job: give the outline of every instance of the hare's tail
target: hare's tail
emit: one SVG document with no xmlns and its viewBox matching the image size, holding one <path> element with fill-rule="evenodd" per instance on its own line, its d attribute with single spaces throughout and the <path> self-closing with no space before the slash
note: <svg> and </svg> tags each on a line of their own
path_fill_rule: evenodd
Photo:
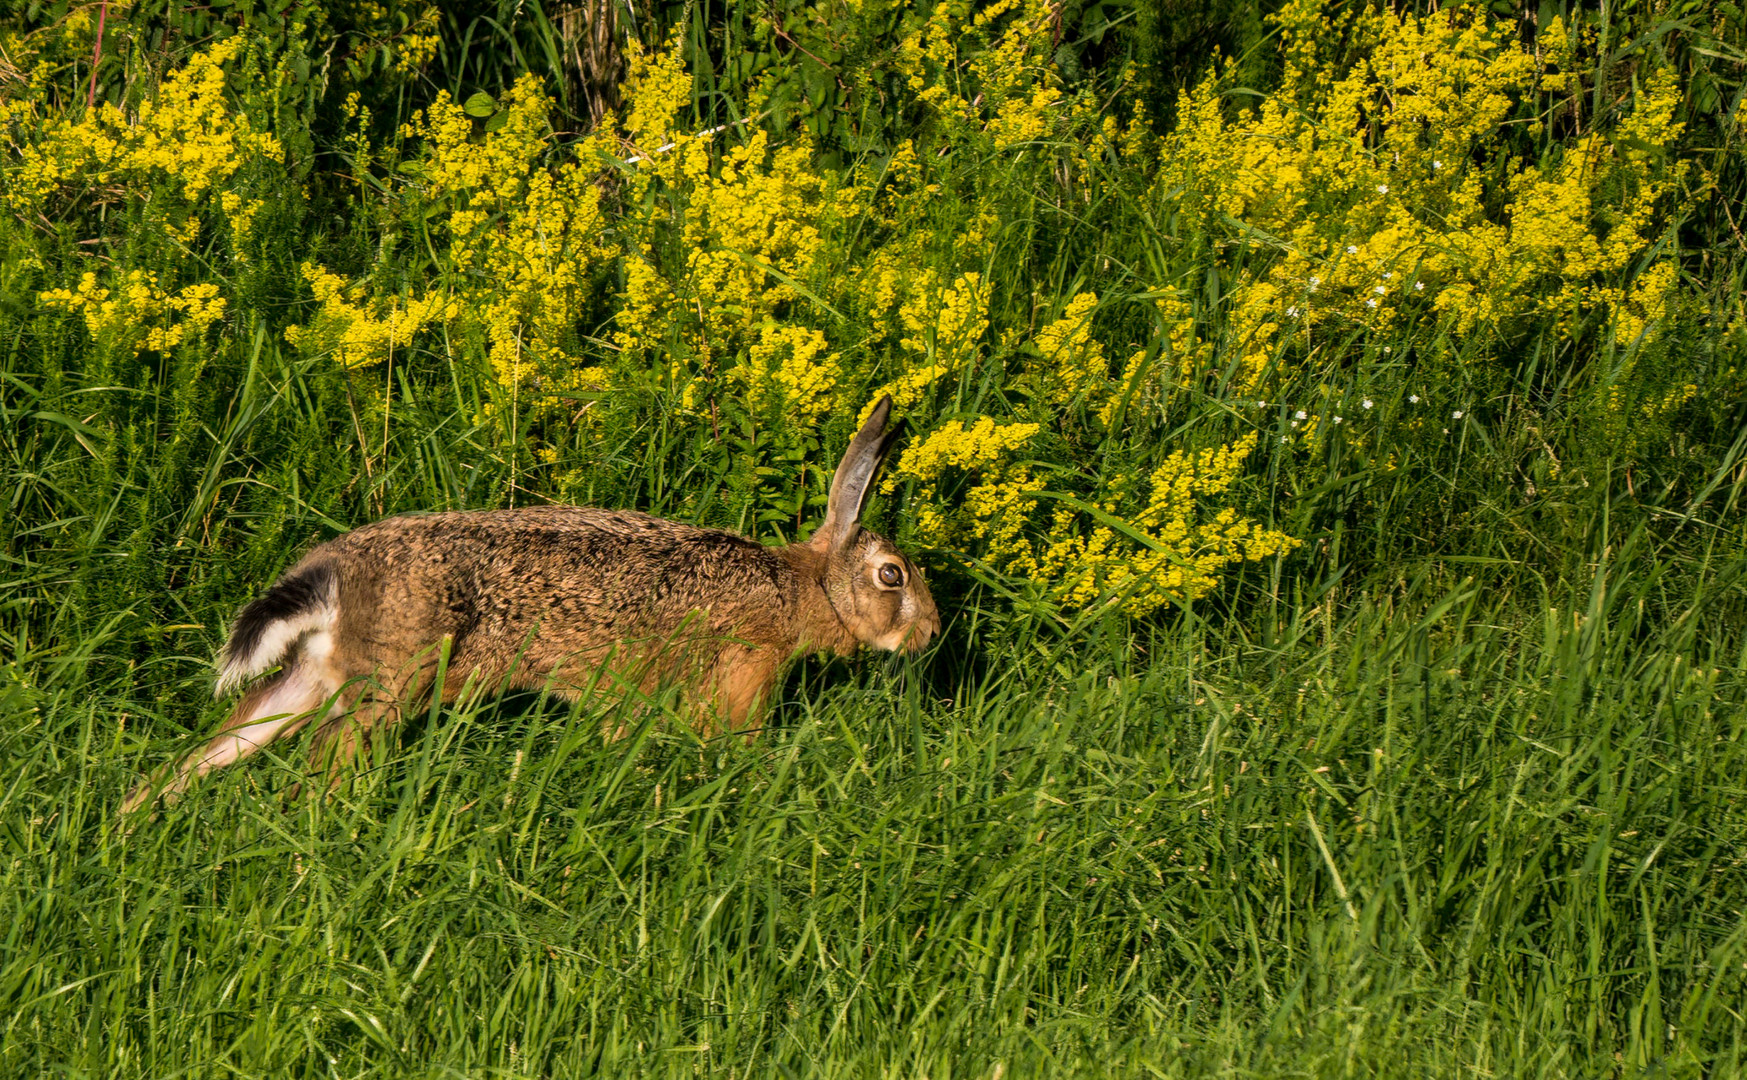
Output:
<svg viewBox="0 0 1747 1080">
<path fill-rule="evenodd" d="M 226 723 L 204 746 L 140 782 L 122 802 L 119 813 L 125 816 L 163 797 L 173 797 L 198 776 L 253 754 L 267 744 L 300 731 L 328 701 L 328 716 L 345 711 L 338 697 L 340 685 L 331 663 L 338 615 L 336 571 L 330 566 L 318 564 L 295 571 L 245 607 L 238 616 L 222 653 L 217 694 L 222 695 L 278 664 L 285 668 L 278 676 L 257 683 L 239 701 Z"/>
<path fill-rule="evenodd" d="M 238 616 L 222 652 L 216 694 L 222 696 L 275 665 L 286 661 L 293 648 L 302 643 L 305 652 L 326 654 L 332 647 L 337 615 L 337 576 L 332 565 L 318 563 L 301 569 L 281 579 L 266 592 L 245 606 Z"/>
</svg>

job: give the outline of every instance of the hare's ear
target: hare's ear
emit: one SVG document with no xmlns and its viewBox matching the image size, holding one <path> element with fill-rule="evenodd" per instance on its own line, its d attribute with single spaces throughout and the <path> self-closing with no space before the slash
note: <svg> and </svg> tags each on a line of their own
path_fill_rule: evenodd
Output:
<svg viewBox="0 0 1747 1080">
<path fill-rule="evenodd" d="M 833 549 L 853 538 L 859 527 L 859 520 L 866 495 L 882 460 L 898 432 L 886 430 L 892 403 L 891 395 L 885 395 L 878 402 L 867 420 L 850 444 L 836 471 L 831 487 L 825 520 L 813 537 L 812 544 Z"/>
</svg>

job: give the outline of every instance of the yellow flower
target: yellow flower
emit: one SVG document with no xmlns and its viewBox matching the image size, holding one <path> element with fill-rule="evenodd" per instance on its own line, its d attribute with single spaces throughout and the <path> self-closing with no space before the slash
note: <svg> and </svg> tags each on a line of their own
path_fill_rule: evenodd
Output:
<svg viewBox="0 0 1747 1080">
<path fill-rule="evenodd" d="M 769 320 L 761 328 L 758 342 L 751 347 L 747 377 L 749 401 L 756 410 L 774 398 L 790 423 L 809 429 L 820 423 L 831 409 L 839 376 L 838 355 L 829 352 L 828 342 L 822 333 L 807 327 L 781 325 Z"/>
<path fill-rule="evenodd" d="M 125 274 L 113 289 L 100 284 L 96 272 L 85 272 L 76 289 L 50 289 L 39 294 L 39 301 L 46 306 L 81 315 L 90 336 L 102 346 L 132 353 L 148 350 L 163 352 L 203 334 L 208 327 L 223 317 L 229 305 L 214 283 L 198 283 L 171 293 L 162 288 L 156 274 L 136 269 Z"/>
<path fill-rule="evenodd" d="M 349 290 L 344 280 L 322 268 L 306 262 L 301 271 L 319 305 L 316 317 L 306 324 L 287 328 L 285 337 L 291 344 L 310 352 L 329 352 L 341 366 L 356 367 L 381 362 L 408 348 L 416 334 L 428 324 L 443 324 L 454 318 L 461 307 L 455 298 L 435 294 L 411 298 L 373 298 L 361 302 L 353 295 L 363 290 Z"/>
<path fill-rule="evenodd" d="M 50 118 L 41 137 L 18 147 L 21 168 L 5 196 L 6 204 L 16 211 L 36 210 L 54 192 L 66 185 L 116 184 L 143 201 L 156 185 L 166 185 L 190 203 L 229 181 L 250 162 L 282 158 L 283 148 L 271 135 L 254 131 L 247 116 L 232 112 L 225 96 L 226 68 L 244 46 L 239 35 L 220 42 L 193 56 L 184 68 L 171 74 L 131 117 L 107 102 L 75 122 L 62 113 Z"/>
<path fill-rule="evenodd" d="M 1077 293 L 1068 303 L 1061 317 L 1038 331 L 1033 340 L 1041 356 L 1039 379 L 1047 385 L 1046 398 L 1059 405 L 1072 401 L 1076 396 L 1093 388 L 1103 388 L 1108 376 L 1108 362 L 1101 344 L 1092 339 L 1092 314 L 1099 302 L 1096 292 Z"/>
<path fill-rule="evenodd" d="M 1544 319 L 1560 332 L 1573 333 L 1598 311 L 1633 326 L 1633 302 L 1619 284 L 1659 235 L 1658 216 L 1674 197 L 1686 166 L 1664 160 L 1682 126 L 1674 120 L 1681 92 L 1673 68 L 1647 70 L 1632 109 L 1613 131 L 1593 131 L 1539 165 L 1515 161 L 1496 171 L 1466 167 L 1489 153 L 1504 120 L 1533 94 L 1571 86 L 1568 78 L 1546 76 L 1550 65 L 1571 76 L 1577 48 L 1561 24 L 1552 23 L 1539 38 L 1549 49 L 1541 60 L 1501 28 L 1457 8 L 1398 18 L 1382 12 L 1330 19 L 1322 0 L 1292 0 L 1277 13 L 1286 59 L 1282 87 L 1254 107 L 1229 115 L 1217 79 L 1211 77 L 1181 98 L 1179 127 L 1167 138 L 1153 191 L 1200 218 L 1201 228 L 1216 236 L 1241 228 L 1246 252 L 1261 237 L 1281 253 L 1271 261 L 1248 260 L 1226 296 L 1231 318 L 1216 369 L 1235 371 L 1234 391 L 1248 394 L 1276 362 L 1305 357 L 1324 333 L 1385 332 L 1428 311 L 1465 343 L 1465 354 L 1484 363 L 1513 331 Z M 1330 56 L 1352 47 L 1366 59 L 1331 77 Z"/>
</svg>

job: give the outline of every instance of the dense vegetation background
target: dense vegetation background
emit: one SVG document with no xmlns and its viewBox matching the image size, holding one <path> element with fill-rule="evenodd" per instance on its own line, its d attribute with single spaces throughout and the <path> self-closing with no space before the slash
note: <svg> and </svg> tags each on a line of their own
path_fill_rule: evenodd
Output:
<svg viewBox="0 0 1747 1080">
<path fill-rule="evenodd" d="M 1745 19 L 1735 3 L 1413 5 L 871 0 L 637 6 L 145 1 L 11 5 L 0 19 L 0 480 L 0 1071 L 8 1075 L 1511 1076 L 1735 1076 L 1747 1062 L 1747 524 Z M 562 500 L 638 508 L 786 542 L 817 525 L 833 457 L 882 390 L 911 424 L 873 515 L 927 566 L 948 625 L 922 659 L 800 664 L 757 743 L 704 742 L 646 709 L 623 742 L 600 738 L 607 705 L 522 697 L 435 709 L 325 802 L 284 795 L 306 768 L 295 746 L 264 753 L 129 832 L 110 825 L 125 789 L 222 718 L 207 666 L 235 609 L 310 543 L 392 511 Z"/>
</svg>

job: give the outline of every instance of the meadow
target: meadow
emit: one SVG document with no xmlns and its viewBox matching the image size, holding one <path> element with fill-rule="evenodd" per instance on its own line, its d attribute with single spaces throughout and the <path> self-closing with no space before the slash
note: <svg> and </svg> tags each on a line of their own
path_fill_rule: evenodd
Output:
<svg viewBox="0 0 1747 1080">
<path fill-rule="evenodd" d="M 1730 1077 L 1747 1072 L 1747 87 L 1747 20 L 1733 3 L 1424 5 L 838 0 L 547 9 L 539 4 L 55 2 L 0 13 L 0 975 L 0 1075 L 88 1077 Z M 210 663 L 236 610 L 310 545 L 391 512 L 563 502 L 630 508 L 787 543 L 819 525 L 834 458 L 879 393 L 908 421 L 869 516 L 926 567 L 945 627 L 925 654 L 797 662 L 756 740 L 698 738 L 667 697 L 616 702 L 473 693 L 404 725 L 327 798 L 293 795 L 312 768 L 292 742 L 210 777 L 150 820 L 115 821 L 127 789 L 220 722 Z"/>
</svg>

